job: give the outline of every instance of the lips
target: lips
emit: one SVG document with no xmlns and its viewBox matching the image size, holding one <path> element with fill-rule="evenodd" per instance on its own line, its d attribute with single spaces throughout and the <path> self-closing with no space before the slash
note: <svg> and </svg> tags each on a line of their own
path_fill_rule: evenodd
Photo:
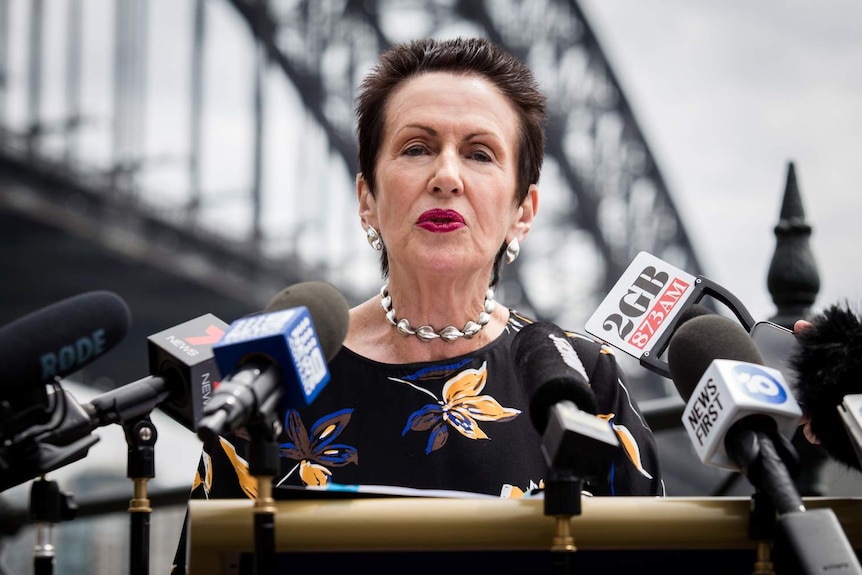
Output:
<svg viewBox="0 0 862 575">
<path fill-rule="evenodd" d="M 425 212 L 418 219 L 416 225 L 429 231 L 441 233 L 455 230 L 465 226 L 464 218 L 457 212 L 453 210 L 432 209 Z"/>
<path fill-rule="evenodd" d="M 464 219 L 458 212 L 453 210 L 433 209 L 425 212 L 420 216 L 417 222 L 419 224 L 428 222 L 439 223 L 447 223 L 464 224 Z"/>
</svg>

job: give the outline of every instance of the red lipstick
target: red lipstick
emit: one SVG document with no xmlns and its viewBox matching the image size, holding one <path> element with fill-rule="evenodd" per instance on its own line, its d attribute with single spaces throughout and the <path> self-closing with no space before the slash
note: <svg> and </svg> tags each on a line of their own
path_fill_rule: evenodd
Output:
<svg viewBox="0 0 862 575">
<path fill-rule="evenodd" d="M 463 217 L 457 212 L 453 210 L 433 209 L 425 212 L 420 216 L 416 223 L 417 226 L 434 233 L 445 233 L 459 229 L 465 225 Z"/>
</svg>

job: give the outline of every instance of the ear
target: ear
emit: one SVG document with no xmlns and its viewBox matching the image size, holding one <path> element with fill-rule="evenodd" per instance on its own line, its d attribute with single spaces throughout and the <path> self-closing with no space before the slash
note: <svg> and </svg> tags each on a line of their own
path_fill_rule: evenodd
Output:
<svg viewBox="0 0 862 575">
<path fill-rule="evenodd" d="M 376 203 L 368 185 L 362 173 L 358 173 L 356 177 L 356 188 L 358 200 L 360 218 L 363 224 L 377 226 L 375 209 Z"/>
<path fill-rule="evenodd" d="M 538 199 L 539 201 L 538 187 L 532 183 L 524 200 L 518 208 L 507 238 L 507 242 L 516 237 L 520 242 L 527 236 L 531 228 L 538 209 Z"/>
</svg>

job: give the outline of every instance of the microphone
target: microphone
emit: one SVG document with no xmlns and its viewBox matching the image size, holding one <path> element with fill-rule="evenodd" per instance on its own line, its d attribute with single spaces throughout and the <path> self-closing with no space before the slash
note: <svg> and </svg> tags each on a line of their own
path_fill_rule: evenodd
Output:
<svg viewBox="0 0 862 575">
<path fill-rule="evenodd" d="M 639 252 L 596 310 L 585 324 L 585 331 L 595 337 L 637 359 L 642 366 L 664 377 L 671 377 L 668 364 L 662 357 L 677 326 L 682 312 L 708 295 L 716 299 L 728 307 L 748 332 L 754 325 L 754 319 L 742 303 L 726 289 L 701 275 L 696 277 L 646 252 Z"/>
<path fill-rule="evenodd" d="M 0 329 L 0 475 L 0 491 L 84 457 L 91 446 L 98 441 L 98 437 L 86 437 L 61 447 L 41 443 L 40 438 L 55 429 L 64 419 L 70 402 L 66 391 L 61 388 L 59 379 L 76 372 L 114 347 L 125 337 L 131 322 L 131 314 L 124 300 L 112 292 L 100 290 L 78 294 L 24 316 Z"/>
<path fill-rule="evenodd" d="M 115 293 L 107 291 L 90 291 L 70 297 L 24 316 L 0 328 L 0 381 L 3 387 L 18 385 L 23 386 L 50 382 L 76 372 L 118 344 L 127 334 L 131 321 L 131 314 L 125 301 Z"/>
<path fill-rule="evenodd" d="M 613 458 L 620 445 L 609 423 L 596 417 L 597 410 L 596 399 L 581 361 L 570 340 L 562 329 L 549 322 L 536 322 L 523 327 L 514 337 L 511 349 L 515 362 L 516 375 L 528 395 L 530 418 L 535 428 L 543 437 L 541 449 L 549 468 L 571 470 L 584 479 L 606 479 Z"/>
<path fill-rule="evenodd" d="M 671 337 L 668 349 L 668 362 L 672 380 L 685 404 L 682 421 L 700 459 L 706 464 L 736 470 L 744 469 L 749 462 L 740 459 L 741 455 L 728 448 L 740 430 L 755 428 L 765 431 L 775 439 L 779 435 L 791 439 L 802 416 L 801 410 L 779 370 L 765 366 L 759 351 L 745 330 L 733 320 L 714 314 L 700 314 L 687 320 L 678 327 Z"/>
<path fill-rule="evenodd" d="M 859 397 L 862 392 L 862 324 L 858 315 L 846 304 L 834 304 L 810 319 L 811 326 L 796 335 L 797 345 L 795 353 L 790 356 L 789 362 L 796 375 L 797 398 L 810 419 L 811 430 L 817 437 L 828 454 L 847 466 L 862 470 L 860 463 L 862 416 Z M 836 410 L 840 417 L 836 418 Z"/>
<path fill-rule="evenodd" d="M 0 328 L 0 433 L 0 437 L 9 437 L 27 428 L 47 421 L 51 416 L 47 384 L 74 373 L 97 359 L 121 342 L 127 333 L 131 322 L 131 313 L 126 303 L 120 296 L 108 291 L 92 291 L 73 296 L 26 315 Z"/>
<path fill-rule="evenodd" d="M 311 281 L 297 284 L 284 289 L 267 306 L 262 313 L 240 319 L 231 324 L 225 334 L 213 349 L 221 373 L 225 375 L 206 406 L 196 433 L 205 443 L 245 425 L 256 414 L 272 415 L 276 410 L 285 411 L 287 406 L 305 407 L 312 402 L 329 381 L 330 376 L 327 364 L 342 346 L 349 324 L 349 306 L 343 294 L 326 282 Z"/>
<path fill-rule="evenodd" d="M 821 574 L 825 571 L 858 574 L 862 573 L 862 567 L 832 509 L 806 510 L 801 497 L 796 490 L 787 463 L 796 464 L 796 454 L 789 440 L 801 419 L 801 411 L 780 370 L 764 366 L 760 353 L 746 330 L 730 319 L 715 315 L 700 315 L 683 322 L 671 337 L 668 350 L 668 362 L 674 384 L 686 403 L 683 424 L 701 460 L 706 464 L 740 470 L 758 491 L 767 496 L 777 515 L 777 531 L 772 551 L 777 573 Z M 754 524 L 752 534 L 758 530 Z"/>
</svg>

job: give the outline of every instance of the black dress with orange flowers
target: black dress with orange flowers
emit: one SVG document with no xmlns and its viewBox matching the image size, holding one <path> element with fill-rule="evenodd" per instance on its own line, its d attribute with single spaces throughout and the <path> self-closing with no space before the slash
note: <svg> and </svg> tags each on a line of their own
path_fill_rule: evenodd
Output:
<svg viewBox="0 0 862 575">
<path fill-rule="evenodd" d="M 329 365 L 331 379 L 309 407 L 284 413 L 284 431 L 279 440 L 281 472 L 274 480 L 275 486 L 397 486 L 417 489 L 452 490 L 515 498 L 542 487 L 548 468 L 540 447 L 542 439 L 529 417 L 529 398 L 517 378 L 510 347 L 516 333 L 531 320 L 512 310 L 504 333 L 493 342 L 471 354 L 440 361 L 408 364 L 387 364 L 371 361 L 343 347 Z M 655 440 L 626 384 L 625 378 L 610 350 L 588 337 L 566 331 L 586 370 L 598 404 L 598 415 L 607 420 L 622 445 L 606 481 L 584 483 L 584 491 L 603 496 L 664 496 Z M 218 444 L 204 449 L 190 496 L 195 499 L 255 498 L 257 481 L 248 472 L 248 441 L 239 434 L 220 438 Z M 185 546 L 182 540 L 176 558 L 183 559 Z"/>
</svg>

